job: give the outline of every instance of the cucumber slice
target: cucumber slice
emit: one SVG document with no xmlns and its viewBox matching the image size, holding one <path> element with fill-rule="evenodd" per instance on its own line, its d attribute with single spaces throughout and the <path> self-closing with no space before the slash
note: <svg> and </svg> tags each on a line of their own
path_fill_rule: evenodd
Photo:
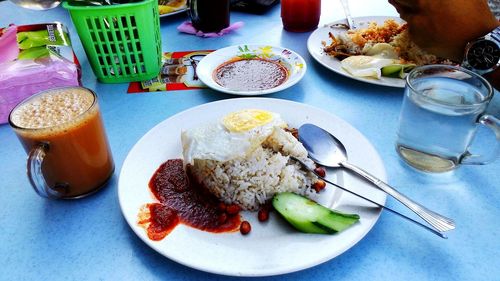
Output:
<svg viewBox="0 0 500 281">
<path fill-rule="evenodd" d="M 272 203 L 274 208 L 293 226 L 298 230 L 306 233 L 333 234 L 341 231 L 347 228 L 359 220 L 359 215 L 355 214 L 347 214 L 329 209 L 305 197 L 289 192 L 284 192 L 275 194 Z"/>
<path fill-rule="evenodd" d="M 401 70 L 402 70 L 402 66 L 398 64 L 392 64 L 394 65 L 389 65 L 384 67 L 383 66 L 381 70 L 382 76 L 390 77 L 399 78 Z"/>
<path fill-rule="evenodd" d="M 382 76 L 397 78 L 404 78 L 407 72 L 408 72 L 416 66 L 415 64 L 394 64 L 383 67 L 382 66 L 381 72 Z"/>
</svg>

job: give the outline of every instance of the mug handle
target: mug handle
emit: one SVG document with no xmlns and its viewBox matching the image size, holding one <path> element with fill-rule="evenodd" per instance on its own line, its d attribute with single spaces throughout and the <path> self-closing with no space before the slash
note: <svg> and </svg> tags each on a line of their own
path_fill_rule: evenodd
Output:
<svg viewBox="0 0 500 281">
<path fill-rule="evenodd" d="M 489 163 L 496 159 L 500 152 L 500 120 L 491 115 L 483 115 L 479 117 L 477 122 L 480 124 L 485 126 L 491 129 L 496 135 L 497 143 L 492 154 L 486 155 L 475 155 L 471 154 L 467 151 L 461 159 L 460 163 L 465 164 L 481 165 Z"/>
<path fill-rule="evenodd" d="M 62 193 L 50 187 L 47 183 L 43 175 L 42 169 L 43 161 L 46 155 L 49 150 L 49 143 L 41 143 L 34 147 L 33 147 L 29 153 L 27 161 L 27 174 L 30 182 L 36 193 L 42 197 L 49 198 L 60 198 L 62 195 Z M 63 189 L 64 184 L 60 185 Z"/>
</svg>

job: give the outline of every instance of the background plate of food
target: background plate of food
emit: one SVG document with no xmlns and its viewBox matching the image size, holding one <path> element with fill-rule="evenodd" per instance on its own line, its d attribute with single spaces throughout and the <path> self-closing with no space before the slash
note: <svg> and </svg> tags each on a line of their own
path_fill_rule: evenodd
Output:
<svg viewBox="0 0 500 281">
<path fill-rule="evenodd" d="M 187 0 L 160 0 L 158 1 L 159 11 L 160 17 L 165 17 L 181 13 L 187 11 Z"/>
<path fill-rule="evenodd" d="M 156 191 L 147 186 L 168 159 L 183 159 L 186 164 L 193 155 L 213 157 L 223 157 L 241 151 L 246 140 L 254 136 L 262 136 L 267 132 L 280 132 L 285 127 L 296 128 L 305 123 L 314 123 L 334 134 L 346 144 L 350 161 L 382 179 L 387 180 L 383 163 L 375 149 L 362 134 L 346 122 L 332 114 L 314 107 L 286 100 L 266 98 L 238 98 L 223 100 L 201 105 L 179 113 L 158 124 L 142 137 L 131 150 L 124 162 L 119 179 L 118 196 L 123 215 L 135 234 L 149 246 L 169 259 L 190 267 L 212 273 L 235 276 L 265 276 L 282 274 L 308 268 L 330 260 L 351 248 L 367 234 L 379 218 L 381 210 L 365 201 L 329 186 L 319 192 L 310 192 L 316 201 L 326 207 L 346 213 L 359 215 L 359 220 L 346 229 L 334 234 L 313 234 L 300 232 L 293 228 L 274 210 L 269 213 L 269 218 L 263 222 L 259 220 L 259 214 L 255 211 L 242 211 L 234 218 L 249 222 L 252 230 L 244 236 L 238 228 L 218 233 L 198 229 L 182 222 L 161 237 L 154 236 L 160 233 L 144 227 L 143 207 L 159 201 L 155 198 Z M 246 185 L 247 182 L 258 182 L 262 178 L 266 181 L 279 165 L 280 159 L 291 160 L 285 156 L 274 152 L 273 156 L 258 165 L 254 163 L 245 167 L 245 163 L 241 162 L 237 165 L 230 165 L 226 162 L 212 170 L 219 171 L 221 167 L 231 167 L 219 178 L 231 178 L 230 185 L 244 178 L 238 185 L 237 198 L 244 200 L 244 207 L 251 209 L 256 196 L 239 196 L 240 192 L 257 192 L 257 183 L 253 186 Z M 326 173 L 329 178 L 384 205 L 386 195 L 364 181 L 340 170 L 327 169 Z M 305 177 L 306 173 L 300 172 L 301 166 L 287 162 L 283 169 L 278 171 L 280 175 L 276 180 L 291 182 Z M 221 120 L 226 127 L 229 123 L 240 129 L 247 128 L 249 124 L 259 125 L 248 131 L 229 132 L 222 127 Z M 276 183 L 269 182 L 263 186 L 266 192 L 276 192 L 268 187 L 276 187 Z M 217 173 L 208 169 L 203 178 L 211 178 Z M 259 113 L 248 119 L 237 119 L 249 113 Z M 247 178 L 249 174 L 260 175 L 258 179 Z M 257 144 L 252 151 L 259 151 L 261 144 Z M 230 213 L 228 204 L 224 209 Z M 267 147 L 266 152 L 274 149 Z M 265 158 L 253 159 L 260 161 Z M 201 161 L 206 164 L 213 162 Z M 304 186 L 294 186 L 300 189 Z"/>
<path fill-rule="evenodd" d="M 215 90 L 236 95 L 261 95 L 268 94 L 280 91 L 292 86 L 299 82 L 306 72 L 306 64 L 303 58 L 296 53 L 288 49 L 274 46 L 242 44 L 228 47 L 220 49 L 211 53 L 202 59 L 198 65 L 197 69 L 197 73 L 201 81 L 209 87 Z"/>
<path fill-rule="evenodd" d="M 421 65 L 447 62 L 423 51 L 409 39 L 406 24 L 402 19 L 395 17 L 374 16 L 353 18 L 357 26 L 356 30 L 349 30 L 342 26 L 343 20 L 331 23 L 317 29 L 310 35 L 307 45 L 309 53 L 321 64 L 332 71 L 350 78 L 369 83 L 386 86 L 403 88 L 405 84 L 404 78 L 409 71 L 417 65 Z"/>
</svg>

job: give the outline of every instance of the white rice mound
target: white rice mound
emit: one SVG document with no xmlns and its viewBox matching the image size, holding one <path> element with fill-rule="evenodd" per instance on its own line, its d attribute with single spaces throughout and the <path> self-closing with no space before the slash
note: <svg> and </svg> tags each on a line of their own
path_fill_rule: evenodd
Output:
<svg viewBox="0 0 500 281">
<path fill-rule="evenodd" d="M 214 195 L 227 204 L 236 204 L 245 210 L 258 210 L 260 206 L 267 203 L 276 193 L 288 191 L 309 197 L 316 193 L 311 187 L 313 183 L 317 181 L 317 177 L 312 173 L 302 169 L 301 165 L 289 157 L 294 156 L 307 164 L 311 168 L 315 167 L 314 163 L 307 156 L 307 152 L 301 143 L 290 133 L 279 127 L 275 127 L 272 134 L 259 146 L 242 157 L 223 162 L 212 160 L 205 160 L 195 159 L 191 171 L 195 179 L 209 190 Z"/>
</svg>

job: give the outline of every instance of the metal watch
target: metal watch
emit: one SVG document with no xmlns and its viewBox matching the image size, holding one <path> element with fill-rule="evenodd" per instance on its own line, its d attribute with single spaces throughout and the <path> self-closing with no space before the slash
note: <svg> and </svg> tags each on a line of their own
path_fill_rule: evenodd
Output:
<svg viewBox="0 0 500 281">
<path fill-rule="evenodd" d="M 481 75 L 491 72 L 498 68 L 500 65 L 500 25 L 493 30 L 493 31 L 482 37 L 470 42 L 466 46 L 462 66 L 475 72 Z"/>
</svg>

